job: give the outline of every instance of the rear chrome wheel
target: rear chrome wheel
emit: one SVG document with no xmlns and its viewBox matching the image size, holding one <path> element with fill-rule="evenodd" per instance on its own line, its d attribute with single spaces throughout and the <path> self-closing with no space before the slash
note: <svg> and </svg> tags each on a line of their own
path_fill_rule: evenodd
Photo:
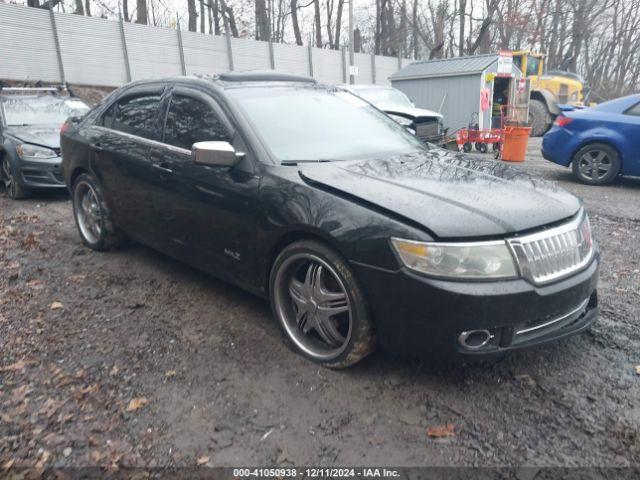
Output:
<svg viewBox="0 0 640 480">
<path fill-rule="evenodd" d="M 336 253 L 319 243 L 310 241 L 301 241 L 288 246 L 277 258 L 271 274 L 271 294 L 272 308 L 282 327 L 284 333 L 296 349 L 312 360 L 336 368 L 345 367 L 359 361 L 373 349 L 373 332 L 361 292 L 348 266 Z"/>
<path fill-rule="evenodd" d="M 572 166 L 573 172 L 577 179 L 583 183 L 594 185 L 603 185 L 610 182 L 619 174 L 620 168 L 620 161 L 617 153 L 610 145 L 596 143 L 585 146 L 576 153 L 573 159 Z"/>
<path fill-rule="evenodd" d="M 86 246 L 95 250 L 107 250 L 115 247 L 122 243 L 124 236 L 115 226 L 111 220 L 109 209 L 104 199 L 99 182 L 92 175 L 84 173 L 80 175 L 74 182 L 72 194 L 74 218 L 83 242 Z"/>
<path fill-rule="evenodd" d="M 87 181 L 81 181 L 77 183 L 74 194 L 75 201 L 78 206 L 75 211 L 77 223 L 81 234 L 88 243 L 97 243 L 101 237 L 104 222 L 102 213 L 97 196 L 92 186 Z"/>
</svg>

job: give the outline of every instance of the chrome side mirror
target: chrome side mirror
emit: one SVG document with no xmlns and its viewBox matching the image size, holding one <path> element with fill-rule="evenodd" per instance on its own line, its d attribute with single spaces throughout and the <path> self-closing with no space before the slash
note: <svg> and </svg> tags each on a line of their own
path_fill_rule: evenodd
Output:
<svg viewBox="0 0 640 480">
<path fill-rule="evenodd" d="M 242 159 L 243 154 L 235 151 L 234 147 L 229 142 L 223 141 L 206 141 L 193 144 L 191 153 L 194 163 L 204 165 L 222 167 L 233 167 Z"/>
</svg>

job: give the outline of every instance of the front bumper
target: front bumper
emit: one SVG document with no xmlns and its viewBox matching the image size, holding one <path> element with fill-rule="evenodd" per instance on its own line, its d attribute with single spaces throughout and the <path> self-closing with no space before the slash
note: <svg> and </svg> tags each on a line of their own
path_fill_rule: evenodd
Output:
<svg viewBox="0 0 640 480">
<path fill-rule="evenodd" d="M 580 272 L 557 282 L 542 286 L 535 286 L 522 279 L 497 282 L 455 282 L 433 279 L 415 273 L 405 268 L 394 272 L 359 264 L 353 265 L 364 287 L 376 324 L 378 338 L 382 348 L 395 353 L 424 356 L 465 359 L 496 355 L 508 351 L 537 345 L 578 333 L 586 329 L 595 321 L 598 312 L 596 292 L 600 254 L 596 254 L 592 262 Z M 481 348 L 471 349 L 462 346 L 459 341 L 461 333 L 486 329 L 492 336 L 491 340 Z"/>
<path fill-rule="evenodd" d="M 62 162 L 61 156 L 56 158 L 36 161 L 32 160 L 19 160 L 17 164 L 21 182 L 25 187 L 32 188 L 66 188 L 61 168 Z"/>
</svg>

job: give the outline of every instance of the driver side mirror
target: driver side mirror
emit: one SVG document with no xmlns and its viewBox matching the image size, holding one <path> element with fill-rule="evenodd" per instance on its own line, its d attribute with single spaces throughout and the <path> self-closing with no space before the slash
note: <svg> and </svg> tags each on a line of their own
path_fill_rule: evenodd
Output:
<svg viewBox="0 0 640 480">
<path fill-rule="evenodd" d="M 228 141 L 206 141 L 193 144 L 191 153 L 194 163 L 204 165 L 220 167 L 233 167 L 241 160 L 244 154 L 235 151 L 234 147 Z"/>
</svg>

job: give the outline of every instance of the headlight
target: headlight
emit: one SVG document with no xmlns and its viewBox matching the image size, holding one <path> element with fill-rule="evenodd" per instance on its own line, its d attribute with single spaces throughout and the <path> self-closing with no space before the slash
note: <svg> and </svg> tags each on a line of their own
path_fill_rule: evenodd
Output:
<svg viewBox="0 0 640 480">
<path fill-rule="evenodd" d="M 504 241 L 464 243 L 447 243 L 421 242 L 392 238 L 391 242 L 404 265 L 411 269 L 436 277 L 452 279 L 497 279 L 518 278 L 518 273 L 511 252 Z"/>
<path fill-rule="evenodd" d="M 412 120 L 402 116 L 393 114 L 388 114 L 391 118 L 399 124 L 405 127 L 410 127 L 414 124 Z"/>
<path fill-rule="evenodd" d="M 16 147 L 16 150 L 20 158 L 25 159 L 46 159 L 55 158 L 58 156 L 54 150 L 44 147 L 28 144 L 21 144 Z"/>
</svg>

